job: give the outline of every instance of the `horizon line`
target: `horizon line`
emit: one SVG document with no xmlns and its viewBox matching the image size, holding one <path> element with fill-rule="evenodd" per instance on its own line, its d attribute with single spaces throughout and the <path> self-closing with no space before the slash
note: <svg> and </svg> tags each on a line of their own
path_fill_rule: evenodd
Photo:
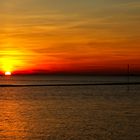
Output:
<svg viewBox="0 0 140 140">
<path fill-rule="evenodd" d="M 140 85 L 140 82 L 117 82 L 113 83 L 100 83 L 86 84 L 38 84 L 40 85 L 32 84 L 25 84 L 27 85 L 23 84 L 4 84 L 0 85 L 0 87 L 28 87 L 43 86 L 102 86 L 106 85 L 104 86 L 111 85 Z"/>
</svg>

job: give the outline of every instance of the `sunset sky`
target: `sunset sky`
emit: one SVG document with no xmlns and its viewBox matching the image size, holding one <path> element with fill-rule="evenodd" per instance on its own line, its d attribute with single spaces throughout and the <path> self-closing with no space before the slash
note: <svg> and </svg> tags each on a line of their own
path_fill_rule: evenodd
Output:
<svg viewBox="0 0 140 140">
<path fill-rule="evenodd" d="M 132 73 L 140 73 L 140 0 L 0 0 L 0 71 L 3 72 L 7 71 L 29 73 L 35 72 L 43 73 L 41 72 L 52 73 L 125 73 L 127 70 L 127 64 L 130 64 Z"/>
</svg>

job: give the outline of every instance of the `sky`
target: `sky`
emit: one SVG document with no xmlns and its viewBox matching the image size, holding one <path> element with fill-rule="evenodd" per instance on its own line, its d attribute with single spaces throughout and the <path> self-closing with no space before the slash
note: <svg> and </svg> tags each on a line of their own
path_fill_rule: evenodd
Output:
<svg viewBox="0 0 140 140">
<path fill-rule="evenodd" d="M 140 0 L 0 0 L 0 72 L 10 71 L 13 72 L 34 73 L 38 72 L 43 73 L 98 73 L 100 74 L 105 73 L 127 73 L 127 65 L 130 64 L 131 73 L 140 73 Z"/>
</svg>

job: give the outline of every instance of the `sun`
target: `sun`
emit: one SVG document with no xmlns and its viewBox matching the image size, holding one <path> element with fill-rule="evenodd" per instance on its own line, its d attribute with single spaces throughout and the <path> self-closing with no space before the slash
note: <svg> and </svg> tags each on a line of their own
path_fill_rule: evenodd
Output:
<svg viewBox="0 0 140 140">
<path fill-rule="evenodd" d="M 6 71 L 5 74 L 7 76 L 9 76 L 13 74 L 9 71 Z"/>
</svg>

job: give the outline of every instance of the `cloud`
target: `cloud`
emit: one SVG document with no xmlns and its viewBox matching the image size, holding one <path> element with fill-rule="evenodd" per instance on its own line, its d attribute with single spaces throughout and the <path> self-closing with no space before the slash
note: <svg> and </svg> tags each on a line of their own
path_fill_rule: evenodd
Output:
<svg viewBox="0 0 140 140">
<path fill-rule="evenodd" d="M 26 0 L 22 1 L 16 0 L 14 2 L 11 0 L 7 0 L 3 1 L 0 1 L 0 16 L 1 20 L 0 25 L 0 58 L 5 56 L 14 57 L 17 59 L 21 59 L 18 54 L 8 52 L 4 53 L 5 49 L 8 50 L 19 50 L 23 51 L 22 59 L 28 66 L 36 68 L 38 65 L 43 69 L 43 64 L 46 68 L 50 67 L 54 67 L 56 65 L 61 67 L 62 66 L 87 67 L 91 67 L 94 65 L 103 65 L 115 63 L 126 63 L 130 61 L 135 63 L 139 63 L 139 55 L 138 55 L 140 51 L 139 46 L 139 29 L 140 23 L 139 15 L 140 13 L 138 9 L 139 7 L 139 1 L 135 0 L 117 0 L 119 1 L 113 0 L 97 0 L 94 1 L 90 0 L 76 0 L 78 1 L 70 0 L 72 1 L 64 0 Z M 4 45 L 6 44 L 13 44 L 11 45 Z"/>
</svg>

